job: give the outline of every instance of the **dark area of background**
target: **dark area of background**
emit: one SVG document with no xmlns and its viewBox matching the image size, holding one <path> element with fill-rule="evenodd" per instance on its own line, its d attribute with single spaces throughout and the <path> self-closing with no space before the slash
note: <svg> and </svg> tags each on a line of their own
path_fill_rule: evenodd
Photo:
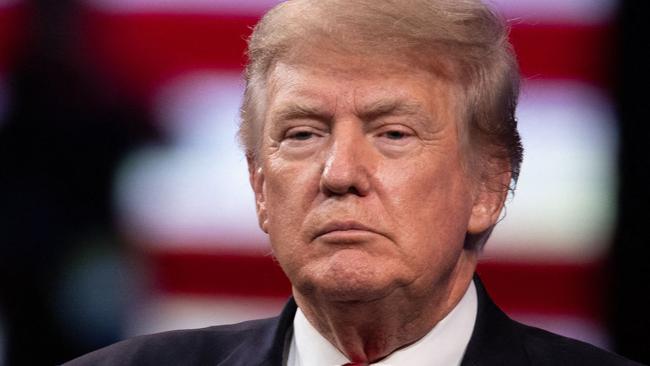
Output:
<svg viewBox="0 0 650 366">
<path fill-rule="evenodd" d="M 116 341 L 120 334 L 119 324 L 122 319 L 114 319 L 114 328 L 98 328 L 86 334 L 76 334 L 81 325 L 67 323 L 65 312 L 75 312 L 83 323 L 85 309 L 62 303 L 63 280 L 74 255 L 92 252 L 113 255 L 126 249 L 117 236 L 112 213 L 112 178 L 117 165 L 129 149 L 146 139 L 155 138 L 155 134 L 143 111 L 120 99 L 121 94 L 84 65 L 84 48 L 76 41 L 80 31 L 75 24 L 75 5 L 71 0 L 28 2 L 31 15 L 28 20 L 25 46 L 9 73 L 7 82 L 11 100 L 0 134 L 0 305 L 3 317 L 7 365 L 51 365 L 63 362 L 97 347 Z M 95 291 L 113 291 L 110 283 L 99 283 Z M 93 304 L 99 309 L 105 304 Z"/>
<path fill-rule="evenodd" d="M 98 329 L 94 337 L 85 337 L 82 343 L 74 325 L 62 321 L 59 296 L 62 269 L 74 253 L 90 248 L 102 253 L 118 253 L 127 250 L 116 233 L 111 206 L 111 184 L 115 166 L 130 149 L 145 140 L 155 140 L 158 136 L 146 113 L 120 97 L 121 93 L 85 67 L 83 48 L 75 41 L 79 31 L 74 22 L 75 4 L 69 0 L 31 2 L 35 15 L 30 21 L 25 50 L 9 74 L 8 84 L 12 97 L 8 115 L 0 131 L 0 296 L 0 307 L 3 311 L 8 365 L 45 365 L 59 363 L 116 340 L 119 336 L 118 329 Z M 644 363 L 650 363 L 650 271 L 647 233 L 650 205 L 650 155 L 646 150 L 648 143 L 648 122 L 647 79 L 650 62 L 645 36 L 647 5 L 640 1 L 624 1 L 620 12 L 619 33 L 620 51 L 617 92 L 621 129 L 619 216 L 612 258 L 611 324 L 615 350 L 628 357 Z M 112 291 L 109 284 L 97 291 Z"/>
<path fill-rule="evenodd" d="M 648 5 L 647 1 L 629 0 L 623 2 L 620 15 L 618 44 L 620 48 L 619 83 L 616 91 L 618 100 L 620 127 L 620 139 L 619 169 L 620 173 L 618 223 L 612 252 L 613 286 L 611 299 L 611 329 L 617 351 L 630 358 L 650 365 L 650 280 L 650 240 L 648 236 L 650 213 L 650 153 L 647 148 L 650 141 L 648 88 L 650 60 L 647 37 L 648 17 Z"/>
</svg>

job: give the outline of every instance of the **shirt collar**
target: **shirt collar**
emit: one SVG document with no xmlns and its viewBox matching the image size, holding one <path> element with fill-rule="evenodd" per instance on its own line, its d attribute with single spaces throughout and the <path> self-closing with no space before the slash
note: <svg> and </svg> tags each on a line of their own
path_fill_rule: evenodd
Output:
<svg viewBox="0 0 650 366">
<path fill-rule="evenodd" d="M 404 348 L 398 350 L 379 362 L 371 364 L 378 366 L 421 365 L 460 365 L 473 331 L 478 309 L 476 286 L 471 282 L 463 297 L 450 313 L 435 325 L 426 335 L 416 342 Z M 287 366 L 338 366 L 350 362 L 345 356 L 316 330 L 305 317 L 298 307 L 293 323 L 293 335 L 289 351 Z"/>
</svg>

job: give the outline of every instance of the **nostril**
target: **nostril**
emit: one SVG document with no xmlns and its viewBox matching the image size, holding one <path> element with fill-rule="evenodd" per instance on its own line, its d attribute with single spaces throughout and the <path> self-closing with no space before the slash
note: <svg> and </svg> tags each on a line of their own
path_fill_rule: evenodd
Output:
<svg viewBox="0 0 650 366">
<path fill-rule="evenodd" d="M 323 190 L 324 193 L 328 196 L 335 196 L 352 195 L 361 196 L 363 195 L 361 191 L 355 186 L 350 186 L 346 189 L 333 189 L 330 187 L 325 186 Z"/>
<path fill-rule="evenodd" d="M 350 194 L 361 196 L 362 195 L 358 188 L 355 186 L 351 186 L 350 188 L 349 186 L 347 193 Z"/>
</svg>

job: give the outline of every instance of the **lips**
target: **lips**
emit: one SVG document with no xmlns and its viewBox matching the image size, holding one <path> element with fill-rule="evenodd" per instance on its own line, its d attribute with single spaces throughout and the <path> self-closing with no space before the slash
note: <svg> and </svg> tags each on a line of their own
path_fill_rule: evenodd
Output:
<svg viewBox="0 0 650 366">
<path fill-rule="evenodd" d="M 377 231 L 363 224 L 353 221 L 336 221 L 328 223 L 318 230 L 315 236 L 316 237 L 322 236 L 332 232 L 341 231 L 365 231 L 369 232 L 378 233 Z"/>
</svg>

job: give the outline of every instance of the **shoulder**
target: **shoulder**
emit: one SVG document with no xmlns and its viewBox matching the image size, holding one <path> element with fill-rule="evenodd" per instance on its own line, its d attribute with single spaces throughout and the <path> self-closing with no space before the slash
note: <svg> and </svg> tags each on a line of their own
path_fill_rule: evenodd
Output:
<svg viewBox="0 0 650 366">
<path fill-rule="evenodd" d="M 96 365 L 199 365 L 217 363 L 227 358 L 236 350 L 243 348 L 248 348 L 252 351 L 258 348 L 272 337 L 277 318 L 272 318 L 245 322 L 236 324 L 188 330 L 178 330 L 131 338 L 98 350 L 64 364 L 69 366 Z"/>
<path fill-rule="evenodd" d="M 478 298 L 478 309 L 474 330 L 466 351 L 463 366 L 523 365 L 544 366 L 571 366 L 575 365 L 632 366 L 639 364 L 586 343 L 548 332 L 544 330 L 519 323 L 508 316 L 493 302 L 477 275 L 475 281 Z"/>
<path fill-rule="evenodd" d="M 522 342 L 526 353 L 532 365 L 552 365 L 556 366 L 567 365 L 597 365 L 608 366 L 627 365 L 632 366 L 640 364 L 587 343 L 548 332 L 544 330 L 519 323 L 513 321 L 516 331 Z"/>
</svg>

